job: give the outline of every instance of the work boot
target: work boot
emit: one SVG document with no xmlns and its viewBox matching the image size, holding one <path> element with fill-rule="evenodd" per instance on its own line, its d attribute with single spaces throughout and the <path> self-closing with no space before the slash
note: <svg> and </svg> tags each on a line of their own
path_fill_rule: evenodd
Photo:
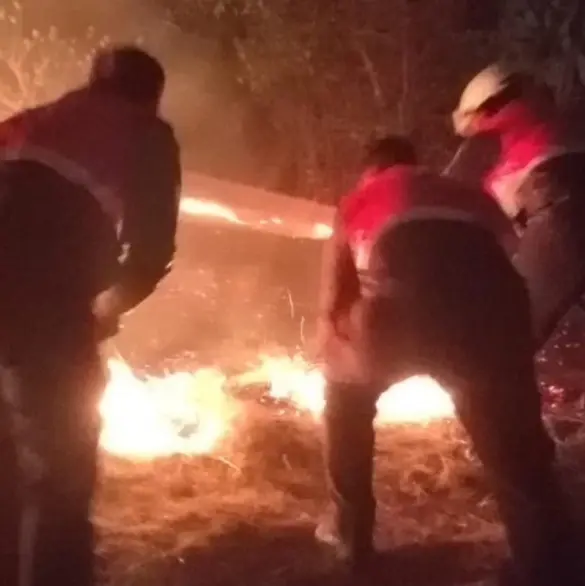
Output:
<svg viewBox="0 0 585 586">
<path fill-rule="evenodd" d="M 344 535 L 344 532 L 340 530 L 339 525 L 335 520 L 333 515 L 328 515 L 323 518 L 318 525 L 315 531 L 315 538 L 317 542 L 328 548 L 337 560 L 346 565 L 353 571 L 357 571 L 363 569 L 373 559 L 375 552 L 372 537 Z"/>
</svg>

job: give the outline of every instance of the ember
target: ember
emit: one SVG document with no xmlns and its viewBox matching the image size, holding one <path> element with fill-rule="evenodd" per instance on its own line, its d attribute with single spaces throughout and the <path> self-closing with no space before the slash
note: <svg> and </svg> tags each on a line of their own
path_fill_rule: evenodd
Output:
<svg viewBox="0 0 585 586">
<path fill-rule="evenodd" d="M 227 391 L 228 380 L 222 372 L 215 369 L 203 369 L 192 372 L 176 372 L 163 377 L 141 379 L 134 374 L 128 365 L 119 360 L 111 360 L 109 364 L 110 380 L 100 407 L 104 425 L 100 443 L 106 451 L 126 458 L 147 460 L 174 454 L 195 455 L 213 452 L 229 434 L 238 409 L 237 399 Z M 324 407 L 324 380 L 321 371 L 297 357 L 262 357 L 260 367 L 237 377 L 235 381 L 236 386 L 264 385 L 270 397 L 286 401 L 301 412 L 306 412 L 318 419 Z M 390 388 L 378 401 L 378 424 L 405 423 L 423 424 L 434 420 L 452 418 L 454 410 L 449 394 L 431 378 L 421 376 L 408 379 Z"/>
</svg>

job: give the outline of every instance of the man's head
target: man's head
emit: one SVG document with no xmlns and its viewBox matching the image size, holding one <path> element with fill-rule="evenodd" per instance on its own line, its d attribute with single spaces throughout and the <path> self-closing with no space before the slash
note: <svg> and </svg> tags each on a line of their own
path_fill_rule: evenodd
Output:
<svg viewBox="0 0 585 586">
<path fill-rule="evenodd" d="M 163 67 L 157 59 L 145 51 L 133 45 L 121 45 L 108 48 L 98 53 L 94 59 L 90 75 L 90 86 L 114 93 L 132 102 L 145 107 L 157 109 L 164 89 L 165 81 L 165 73 Z"/>
<path fill-rule="evenodd" d="M 363 159 L 363 163 L 365 170 L 365 174 L 370 175 L 379 173 L 391 167 L 398 165 L 415 165 L 418 163 L 416 150 L 412 142 L 408 139 L 402 136 L 396 135 L 388 135 L 383 137 L 374 139 L 366 146 L 366 151 Z"/>
<path fill-rule="evenodd" d="M 539 92 L 538 87 L 534 79 L 526 73 L 500 64 L 493 64 L 478 73 L 467 85 L 462 94 L 457 108 L 452 116 L 453 125 L 455 133 L 463 137 L 467 137 L 481 133 L 484 128 L 489 127 L 488 120 L 493 117 L 512 102 L 529 99 Z"/>
</svg>

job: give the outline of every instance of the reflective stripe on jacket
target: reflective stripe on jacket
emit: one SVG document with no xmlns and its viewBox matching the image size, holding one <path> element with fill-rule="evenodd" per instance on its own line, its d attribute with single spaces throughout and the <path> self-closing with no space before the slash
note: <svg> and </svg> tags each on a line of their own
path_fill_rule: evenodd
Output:
<svg viewBox="0 0 585 586">
<path fill-rule="evenodd" d="M 495 203 L 481 191 L 468 188 L 450 179 L 438 176 L 428 171 L 406 166 L 397 166 L 383 172 L 351 194 L 343 201 L 340 208 L 341 218 L 358 270 L 367 269 L 369 254 L 381 232 L 398 223 L 420 219 L 446 219 L 476 222 L 490 230 L 503 244 L 508 245 L 513 229 L 510 223 Z"/>
<path fill-rule="evenodd" d="M 371 253 L 379 238 L 394 226 L 406 222 L 434 219 L 439 220 L 454 220 L 475 223 L 489 230 L 511 254 L 517 241 L 513 226 L 494 200 L 480 190 L 469 188 L 454 180 L 413 167 L 397 166 L 384 171 L 368 181 L 361 183 L 357 189 L 342 200 L 339 207 L 332 237 L 328 245 L 323 268 L 321 306 L 321 313 L 324 319 L 333 322 L 341 315 L 348 312 L 361 295 L 369 295 L 374 287 L 368 273 Z"/>
</svg>

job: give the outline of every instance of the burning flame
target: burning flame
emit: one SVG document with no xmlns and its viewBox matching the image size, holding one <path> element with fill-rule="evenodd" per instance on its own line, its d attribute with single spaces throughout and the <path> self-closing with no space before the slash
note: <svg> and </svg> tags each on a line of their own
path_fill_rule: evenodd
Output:
<svg viewBox="0 0 585 586">
<path fill-rule="evenodd" d="M 325 406 L 324 393 L 325 379 L 318 368 L 309 366 L 301 357 L 263 357 L 261 366 L 257 369 L 241 376 L 240 383 L 247 384 L 259 384 L 263 381 L 270 381 L 270 395 L 274 398 L 287 400 L 303 411 L 309 411 L 316 417 L 320 416 Z M 433 379 L 427 376 L 414 376 L 392 386 L 379 398 L 377 405 L 378 412 L 377 419 L 378 424 L 405 423 L 424 423 L 434 420 L 454 417 L 454 406 L 449 393 Z"/>
<path fill-rule="evenodd" d="M 185 214 L 192 216 L 220 219 L 232 224 L 245 225 L 251 225 L 258 224 L 263 226 L 270 225 L 282 226 L 286 223 L 282 218 L 274 216 L 269 218 L 258 219 L 251 221 L 239 216 L 233 208 L 208 199 L 203 199 L 192 197 L 182 197 L 180 204 L 180 211 Z M 312 226 L 310 234 L 313 239 L 322 240 L 326 240 L 332 236 L 333 230 L 330 225 L 322 223 L 317 223 Z"/>
<path fill-rule="evenodd" d="M 330 238 L 333 234 L 333 228 L 326 224 L 318 223 L 313 226 L 313 236 L 315 239 L 324 240 Z"/>
<path fill-rule="evenodd" d="M 237 410 L 237 400 L 227 390 L 228 379 L 221 371 L 214 369 L 203 369 L 192 372 L 176 372 L 163 377 L 141 379 L 122 361 L 112 359 L 109 363 L 110 377 L 100 408 L 103 421 L 101 444 L 106 451 L 124 457 L 135 459 L 150 459 L 173 454 L 195 455 L 213 452 L 229 433 Z M 260 367 L 237 377 L 236 385 L 266 385 L 269 395 L 274 398 L 288 401 L 300 411 L 309 413 L 318 418 L 324 409 L 324 379 L 322 373 L 298 357 L 263 357 Z M 377 424 L 406 423 L 423 424 L 433 420 L 451 418 L 454 414 L 454 406 L 448 393 L 431 378 L 418 375 L 393 386 L 381 396 L 378 402 Z"/>
<path fill-rule="evenodd" d="M 110 360 L 108 364 L 110 376 L 100 407 L 103 425 L 100 443 L 105 450 L 116 455 L 142 459 L 149 459 L 171 454 L 201 454 L 211 452 L 222 438 L 228 433 L 235 406 L 224 391 L 226 378 L 221 372 L 213 369 L 203 369 L 193 372 L 176 372 L 164 377 L 142 379 L 137 377 L 126 363 L 119 360 Z"/>
<path fill-rule="evenodd" d="M 218 218 L 226 220 L 231 223 L 241 224 L 242 222 L 235 212 L 229 207 L 210 200 L 199 199 L 190 197 L 185 197 L 181 199 L 180 206 L 180 211 L 189 215 L 198 216 Z"/>
</svg>

